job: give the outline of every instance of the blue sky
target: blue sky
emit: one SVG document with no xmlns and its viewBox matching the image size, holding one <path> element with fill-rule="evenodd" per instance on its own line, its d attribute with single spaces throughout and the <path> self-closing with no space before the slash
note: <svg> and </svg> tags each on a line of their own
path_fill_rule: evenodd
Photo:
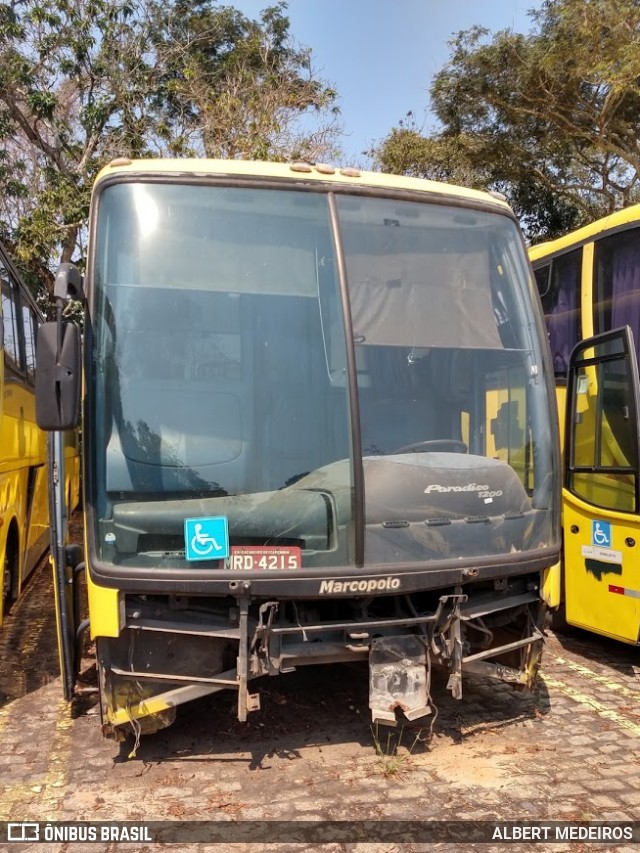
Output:
<svg viewBox="0 0 640 853">
<path fill-rule="evenodd" d="M 426 131 L 434 125 L 428 113 L 428 90 L 433 76 L 444 66 L 450 55 L 448 44 L 454 33 L 478 24 L 494 32 L 506 28 L 525 33 L 534 27 L 527 11 L 541 6 L 541 0 L 289 0 L 287 13 L 291 23 L 290 32 L 296 42 L 312 49 L 313 64 L 316 74 L 334 85 L 340 97 L 341 121 L 346 135 L 342 143 L 346 164 L 365 166 L 368 161 L 361 153 L 383 138 L 411 110 Z M 254 18 L 271 2 L 264 0 L 220 0 Z"/>
</svg>

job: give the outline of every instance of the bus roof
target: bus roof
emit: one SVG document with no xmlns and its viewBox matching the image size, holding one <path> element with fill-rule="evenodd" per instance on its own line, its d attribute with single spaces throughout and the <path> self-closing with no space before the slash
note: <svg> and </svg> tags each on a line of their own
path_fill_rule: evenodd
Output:
<svg viewBox="0 0 640 853">
<path fill-rule="evenodd" d="M 635 222 L 640 221 L 640 204 L 635 204 L 601 218 L 587 225 L 570 232 L 557 239 L 537 244 L 529 248 L 528 253 L 532 263 L 592 240 L 605 232 L 617 229 Z"/>
<path fill-rule="evenodd" d="M 410 191 L 448 196 L 456 200 L 496 206 L 504 211 L 511 211 L 510 207 L 501 195 L 429 180 L 361 170 L 356 168 L 302 163 L 276 163 L 263 161 L 196 159 L 139 159 L 117 158 L 102 169 L 96 180 L 96 185 L 103 180 L 118 175 L 128 174 L 145 176 L 162 174 L 168 176 L 227 176 L 269 178 L 285 180 L 329 182 L 343 185 L 364 186 L 390 190 Z"/>
</svg>

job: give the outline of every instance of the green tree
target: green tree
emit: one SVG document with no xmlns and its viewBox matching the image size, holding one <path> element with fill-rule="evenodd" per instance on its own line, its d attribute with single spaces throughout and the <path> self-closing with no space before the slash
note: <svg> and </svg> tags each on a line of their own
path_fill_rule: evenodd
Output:
<svg viewBox="0 0 640 853">
<path fill-rule="evenodd" d="M 296 47 L 290 35 L 285 2 L 266 8 L 258 21 L 250 20 L 232 7 L 215 8 L 209 0 L 178 0 L 170 5 L 156 2 L 152 7 L 154 38 L 161 84 L 156 95 L 163 120 L 159 128 L 172 151 L 210 157 L 282 160 L 300 158 L 313 161 L 333 155 L 340 132 L 335 90 L 316 77 L 312 67 L 310 50 Z"/>
<path fill-rule="evenodd" d="M 24 262 L 38 257 L 44 262 L 70 259 L 78 247 L 78 238 L 87 217 L 90 187 L 98 168 L 118 153 L 144 153 L 149 126 L 144 109 L 149 93 L 149 70 L 143 28 L 133 25 L 136 9 L 128 0 L 48 0 L 24 0 L 20 3 L 0 3 L 0 184 L 2 231 L 15 240 L 18 255 Z"/>
<path fill-rule="evenodd" d="M 116 156 L 179 155 L 274 158 L 317 157 L 330 152 L 338 135 L 334 90 L 317 78 L 311 68 L 309 51 L 294 47 L 284 3 L 264 10 L 259 21 L 251 21 L 231 7 L 217 6 L 214 0 L 15 0 L 0 3 L 0 237 L 10 242 L 22 267 L 48 271 L 62 259 L 82 262 L 91 188 L 98 170 Z M 301 124 L 311 110 L 316 123 Z"/>
<path fill-rule="evenodd" d="M 504 191 L 533 239 L 552 236 L 585 221 L 627 205 L 639 198 L 640 149 L 640 3 L 636 0 L 546 0 L 538 12 L 530 13 L 535 26 L 528 36 L 505 30 L 492 35 L 478 26 L 458 34 L 452 42 L 451 60 L 435 77 L 430 90 L 431 108 L 440 126 L 426 135 L 410 117 L 393 130 L 375 153 L 381 167 Z"/>
</svg>

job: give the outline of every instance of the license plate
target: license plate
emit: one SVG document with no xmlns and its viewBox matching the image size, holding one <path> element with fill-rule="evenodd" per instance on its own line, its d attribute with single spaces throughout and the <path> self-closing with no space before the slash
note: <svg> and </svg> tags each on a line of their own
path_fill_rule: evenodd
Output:
<svg viewBox="0 0 640 853">
<path fill-rule="evenodd" d="M 281 547 L 277 546 L 254 547 L 250 546 L 230 546 L 230 556 L 221 562 L 221 567 L 225 569 L 248 571 L 258 570 L 275 571 L 298 569 L 302 567 L 302 552 L 300 547 L 294 546 Z"/>
</svg>

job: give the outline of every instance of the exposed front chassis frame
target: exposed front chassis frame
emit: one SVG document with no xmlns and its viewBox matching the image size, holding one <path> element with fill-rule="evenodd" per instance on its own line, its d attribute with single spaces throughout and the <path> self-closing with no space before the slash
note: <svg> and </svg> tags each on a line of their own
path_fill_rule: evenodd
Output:
<svg viewBox="0 0 640 853">
<path fill-rule="evenodd" d="M 455 698 L 462 698 L 463 672 L 530 686 L 535 678 L 542 647 L 543 606 L 536 589 L 529 589 L 497 599 L 491 596 L 471 600 L 461 587 L 440 597 L 435 611 L 409 617 L 367 618 L 282 624 L 278 617 L 282 606 L 295 607 L 295 603 L 266 600 L 256 608 L 248 596 L 237 596 L 232 623 L 223 625 L 211 619 L 176 618 L 182 611 L 168 608 L 158 620 L 157 609 L 127 608 L 126 629 L 130 651 L 126 661 L 111 651 L 110 644 L 123 641 L 100 638 L 98 646 L 104 734 L 119 739 L 132 727 L 151 732 L 172 722 L 177 705 L 227 688 L 238 691 L 237 714 L 241 721 L 260 706 L 258 694 L 249 691 L 249 682 L 261 676 L 288 673 L 303 665 L 369 660 L 370 706 L 373 720 L 394 725 L 399 710 L 410 720 L 431 713 L 430 676 L 432 665 L 444 668 L 449 674 L 447 687 Z M 135 654 L 137 640 L 150 632 L 156 636 L 146 649 L 161 648 L 169 637 L 188 653 L 191 642 L 231 645 L 235 652 L 235 665 L 204 675 L 200 667 L 184 675 L 163 666 L 162 653 Z M 493 631 L 485 627 L 484 617 L 512 622 L 513 614 L 519 614 L 519 636 L 496 642 Z M 503 659 L 515 654 L 520 662 L 515 667 Z M 127 684 L 127 702 L 122 701 L 122 684 Z M 475 650 L 470 651 L 469 632 L 473 633 Z"/>
</svg>

